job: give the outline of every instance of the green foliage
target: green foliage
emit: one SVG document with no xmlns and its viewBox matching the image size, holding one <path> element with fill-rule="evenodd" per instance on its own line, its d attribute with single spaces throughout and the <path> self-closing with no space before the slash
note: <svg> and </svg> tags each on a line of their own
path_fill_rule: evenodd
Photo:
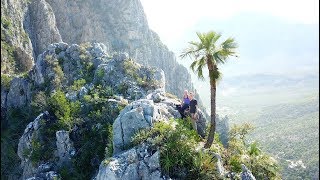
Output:
<svg viewBox="0 0 320 180">
<path fill-rule="evenodd" d="M 14 56 L 15 48 L 15 47 L 7 43 L 5 40 L 1 39 L 1 72 L 8 73 L 13 73 L 17 70 L 15 68 L 16 64 Z M 4 36 L 2 33 L 1 34 L 1 36 Z"/>
<path fill-rule="evenodd" d="M 125 73 L 130 76 L 134 78 L 135 79 L 139 78 L 138 77 L 138 73 L 137 73 L 139 69 L 139 66 L 135 63 L 134 62 L 132 59 L 128 59 L 128 60 L 123 61 L 123 68 Z"/>
<path fill-rule="evenodd" d="M 11 82 L 13 78 L 10 76 L 5 74 L 1 74 L 1 87 L 5 88 L 5 89 L 9 90 L 11 83 Z"/>
<path fill-rule="evenodd" d="M 32 139 L 31 143 L 31 147 L 32 151 L 31 152 L 30 159 L 33 165 L 34 166 L 35 166 L 39 163 L 40 159 L 42 156 L 42 146 L 40 142 L 34 139 Z"/>
<path fill-rule="evenodd" d="M 89 62 L 85 64 L 84 67 L 85 73 L 85 77 L 86 81 L 91 82 L 93 78 L 94 74 L 94 66 L 92 62 Z"/>
<path fill-rule="evenodd" d="M 85 43 L 83 43 L 79 45 L 80 56 L 79 54 L 80 61 L 82 68 L 81 66 L 81 71 L 79 72 L 82 78 L 86 80 L 87 84 L 88 83 L 92 82 L 94 75 L 94 71 L 95 69 L 93 64 L 92 61 L 93 58 L 89 52 L 88 52 L 92 46 L 93 45 L 89 42 Z"/>
<path fill-rule="evenodd" d="M 118 87 L 118 91 L 122 94 L 124 95 L 127 94 L 127 91 L 129 87 L 126 83 L 122 82 L 124 83 L 121 83 Z"/>
<path fill-rule="evenodd" d="M 113 154 L 113 130 L 112 125 L 110 125 L 106 128 L 108 128 L 108 136 L 107 145 L 105 149 L 105 158 L 111 157 Z"/>
<path fill-rule="evenodd" d="M 231 130 L 233 135 L 228 149 L 224 149 L 217 135 L 213 145 L 208 149 L 206 151 L 196 150 L 198 147 L 201 140 L 197 134 L 192 128 L 190 120 L 172 120 L 168 123 L 164 122 L 158 122 L 154 124 L 153 128 L 141 130 L 132 138 L 132 145 L 140 144 L 143 142 L 151 143 L 151 148 L 155 149 L 160 148 L 160 164 L 164 172 L 172 178 L 185 179 L 221 179 L 217 173 L 216 164 L 217 160 L 213 154 L 216 153 L 221 154 L 225 168 L 232 172 L 241 173 L 241 164 L 245 164 L 252 172 L 257 179 L 280 179 L 279 168 L 277 162 L 271 157 L 261 151 L 257 142 L 245 144 L 244 141 L 248 133 L 252 130 L 252 125 L 247 124 L 236 126 Z"/>
<path fill-rule="evenodd" d="M 257 142 L 247 143 L 246 138 L 249 133 L 253 131 L 253 126 L 245 122 L 245 124 L 233 126 L 230 132 L 230 139 L 228 151 L 226 156 L 229 164 L 233 172 L 241 172 L 241 164 L 245 164 L 249 168 L 253 174 L 257 179 L 262 179 L 266 178 L 275 179 L 281 179 L 279 172 L 280 172 L 279 166 L 276 160 L 268 155 L 262 152 Z"/>
<path fill-rule="evenodd" d="M 48 101 L 48 103 L 50 107 L 50 109 L 55 115 L 58 119 L 59 123 L 63 129 L 64 128 L 71 129 L 73 125 L 72 119 L 71 116 L 70 102 L 66 99 L 65 95 L 62 91 L 58 90 L 56 93 L 52 94 Z"/>
<path fill-rule="evenodd" d="M 9 29 L 12 25 L 11 20 L 5 16 L 1 16 L 1 24 L 2 24 L 4 28 Z"/>
<path fill-rule="evenodd" d="M 160 147 L 160 161 L 161 167 L 167 175 L 168 174 L 171 178 L 188 179 L 217 179 L 215 168 L 215 160 L 212 155 L 204 152 L 198 151 L 195 149 L 199 146 L 200 138 L 194 130 L 192 130 L 191 124 L 189 121 L 176 119 L 176 121 L 172 120 L 168 123 L 164 122 L 158 122 L 154 124 L 153 128 L 149 129 L 142 130 L 133 137 L 132 144 L 139 144 L 145 141 L 147 142 L 151 142 L 153 148 Z"/>
<path fill-rule="evenodd" d="M 18 143 L 21 136 L 27 124 L 34 118 L 30 112 L 29 107 L 25 107 L 21 108 L 8 108 L 5 119 L 1 119 L 1 177 L 4 179 L 8 179 L 9 175 L 15 174 L 20 176 L 20 172 L 17 168 L 20 164 L 20 159 L 16 152 Z"/>
<path fill-rule="evenodd" d="M 116 104 L 114 102 L 110 102 L 108 98 L 113 98 L 113 94 L 114 92 L 112 88 L 107 86 L 108 87 L 102 87 L 102 85 L 98 85 L 88 93 L 88 95 L 83 96 L 84 107 L 81 113 L 84 114 L 90 118 L 95 120 L 97 122 L 108 122 L 112 123 L 119 113 L 124 107 L 126 104 L 122 103 Z"/>
<path fill-rule="evenodd" d="M 101 82 L 104 76 L 105 72 L 103 68 L 101 68 L 97 70 L 96 73 L 96 82 L 95 83 L 96 85 L 101 84 Z"/>
<path fill-rule="evenodd" d="M 72 161 L 75 168 L 74 172 L 69 172 L 69 176 L 73 179 L 88 179 L 92 178 L 92 174 L 99 166 L 101 162 L 105 157 L 106 153 L 106 148 L 112 144 L 112 125 L 107 123 L 103 124 L 98 123 L 93 125 L 90 129 L 84 130 L 81 134 L 80 140 L 73 143 L 78 150 L 77 155 Z M 112 153 L 112 149 L 109 149 L 108 156 Z"/>
<path fill-rule="evenodd" d="M 43 112 L 48 109 L 48 106 L 47 97 L 44 91 L 38 91 L 40 92 L 35 92 L 35 93 L 30 104 L 31 106 L 31 108 L 33 112 L 33 114 L 38 114 L 42 112 Z"/>
<path fill-rule="evenodd" d="M 51 79 L 45 78 L 44 80 L 46 84 L 46 85 L 50 85 L 53 86 L 52 89 L 60 89 L 63 81 L 64 81 L 64 73 L 60 65 L 62 63 L 52 55 L 46 55 L 45 60 L 45 61 L 48 65 L 49 66 L 53 69 L 55 76 Z"/>
<path fill-rule="evenodd" d="M 61 86 L 64 76 L 64 74 L 61 68 L 58 64 L 58 62 L 55 67 L 53 69 L 55 73 L 56 77 L 55 75 L 53 82 L 54 87 L 60 88 L 59 87 Z"/>
<path fill-rule="evenodd" d="M 240 139 L 243 143 L 244 145 L 245 143 L 245 138 L 248 134 L 248 133 L 252 132 L 254 128 L 251 124 L 247 123 L 245 123 L 241 125 L 234 125 L 230 131 L 229 133 L 230 139 L 234 140 L 236 139 Z"/>
<path fill-rule="evenodd" d="M 72 90 L 76 91 L 80 90 L 80 88 L 84 86 L 86 84 L 86 80 L 81 78 L 81 79 L 76 80 L 74 81 L 72 86 L 71 87 Z"/>
</svg>

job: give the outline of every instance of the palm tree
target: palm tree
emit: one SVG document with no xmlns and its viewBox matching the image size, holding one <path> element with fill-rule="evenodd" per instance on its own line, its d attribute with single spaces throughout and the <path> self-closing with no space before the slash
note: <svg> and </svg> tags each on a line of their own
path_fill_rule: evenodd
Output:
<svg viewBox="0 0 320 180">
<path fill-rule="evenodd" d="M 197 32 L 197 35 L 200 41 L 200 42 L 191 41 L 189 47 L 179 56 L 182 58 L 189 57 L 194 60 L 190 67 L 197 75 L 199 79 L 204 79 L 203 73 L 203 69 L 207 66 L 209 73 L 210 84 L 211 100 L 211 120 L 210 129 L 207 141 L 204 147 L 209 149 L 213 143 L 216 125 L 215 116 L 216 118 L 216 85 L 217 81 L 221 78 L 221 74 L 218 68 L 218 64 L 224 64 L 230 56 L 234 56 L 238 57 L 235 51 L 238 46 L 233 38 L 229 38 L 220 44 L 217 44 L 217 42 L 221 36 L 221 34 L 213 31 L 209 31 L 208 33 L 201 33 Z"/>
</svg>

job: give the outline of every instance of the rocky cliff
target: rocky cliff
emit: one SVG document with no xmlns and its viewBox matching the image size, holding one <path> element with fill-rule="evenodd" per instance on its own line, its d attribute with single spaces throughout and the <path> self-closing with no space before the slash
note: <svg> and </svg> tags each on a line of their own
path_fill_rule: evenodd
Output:
<svg viewBox="0 0 320 180">
<path fill-rule="evenodd" d="M 191 82 L 191 78 L 186 68 L 177 63 L 174 55 L 160 40 L 157 34 L 149 29 L 147 21 L 141 4 L 139 0 L 122 0 L 118 1 L 110 0 L 88 1 L 78 0 L 74 1 L 60 0 L 46 0 L 18 1 L 9 0 L 7 1 L 1 1 L 1 8 L 5 10 L 1 17 L 5 18 L 9 22 L 9 26 L 3 22 L 1 28 L 5 35 L 5 41 L 14 48 L 14 53 L 30 63 L 51 43 L 64 41 L 69 44 L 75 43 L 80 44 L 84 42 L 103 42 L 111 51 L 128 52 L 130 57 L 136 60 L 141 64 L 161 68 L 166 75 L 166 90 L 174 94 L 179 95 L 186 89 L 193 90 L 193 86 Z M 1 64 L 9 67 L 4 69 L 0 72 L 9 73 L 11 64 L 8 59 L 10 53 L 8 49 L 8 56 L 1 56 Z M 22 70 L 29 70 L 32 66 L 29 65 Z M 26 64 L 17 62 L 16 65 Z M 14 36 L 9 36 L 11 31 Z M 1 46 L 3 50 L 6 47 Z"/>
<path fill-rule="evenodd" d="M 172 118 L 180 118 L 180 114 L 175 106 L 180 101 L 165 92 L 165 76 L 163 70 L 141 65 L 132 60 L 127 54 L 107 51 L 106 46 L 99 43 L 88 43 L 79 45 L 62 43 L 50 44 L 45 51 L 38 56 L 35 65 L 26 78 L 20 78 L 12 80 L 8 98 L 11 98 L 11 89 L 24 89 L 20 85 L 26 83 L 26 87 L 33 86 L 33 98 L 25 99 L 15 98 L 16 104 L 20 105 L 30 100 L 32 105 L 36 103 L 41 91 L 48 95 L 43 101 L 47 102 L 48 106 L 37 106 L 42 113 L 33 121 L 28 124 L 19 140 L 17 153 L 21 161 L 22 179 L 35 178 L 53 179 L 55 177 L 69 177 L 74 173 L 77 178 L 81 177 L 79 171 L 83 171 L 83 167 L 88 166 L 84 177 L 93 176 L 104 156 L 103 149 L 107 146 L 103 143 L 109 143 L 114 157 L 123 167 L 116 172 L 113 168 L 112 172 L 106 167 L 101 165 L 96 179 L 102 179 L 115 176 L 119 179 L 127 177 L 137 179 L 142 176 L 147 179 L 151 178 L 161 178 L 161 171 L 159 161 L 159 153 L 151 152 L 141 155 L 140 151 L 145 153 L 147 146 L 136 147 L 127 152 L 124 152 L 131 142 L 132 137 L 142 129 L 151 128 L 155 122 L 168 121 Z M 199 112 L 200 118 L 198 122 L 198 133 L 204 137 L 207 122 L 201 110 Z M 108 129 L 109 125 L 113 129 L 112 133 L 105 133 L 104 127 Z M 69 170 L 68 176 L 62 172 L 64 168 Z M 132 161 L 127 161 L 127 156 L 133 157 Z M 85 156 L 85 162 L 80 161 Z M 90 141 L 92 146 L 87 146 Z M 87 134 L 91 134 L 89 140 Z M 89 159 L 90 164 L 86 163 Z"/>
</svg>

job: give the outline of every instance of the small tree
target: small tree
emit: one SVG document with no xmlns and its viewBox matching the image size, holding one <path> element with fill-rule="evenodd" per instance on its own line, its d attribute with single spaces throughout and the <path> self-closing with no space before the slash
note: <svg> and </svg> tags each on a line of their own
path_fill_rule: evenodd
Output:
<svg viewBox="0 0 320 180">
<path fill-rule="evenodd" d="M 227 59 L 231 56 L 237 56 L 235 51 L 238 46 L 237 45 L 233 38 L 229 38 L 220 44 L 217 44 L 217 42 L 221 36 L 218 32 L 211 31 L 207 33 L 197 33 L 198 39 L 199 37 L 200 42 L 190 41 L 190 47 L 185 50 L 179 57 L 185 58 L 187 56 L 194 60 L 190 67 L 197 74 L 199 79 L 204 79 L 203 73 L 203 69 L 207 66 L 209 73 L 210 82 L 211 98 L 211 120 L 210 129 L 207 141 L 204 147 L 207 148 L 211 147 L 212 143 L 213 143 L 216 126 L 216 123 L 215 119 L 216 115 L 216 83 L 219 78 L 220 80 L 221 74 L 218 68 L 218 64 L 222 64 L 226 62 Z"/>
</svg>

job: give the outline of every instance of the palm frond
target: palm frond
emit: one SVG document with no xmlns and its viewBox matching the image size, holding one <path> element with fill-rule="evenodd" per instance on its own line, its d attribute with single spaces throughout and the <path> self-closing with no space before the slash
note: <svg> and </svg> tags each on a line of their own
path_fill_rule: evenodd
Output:
<svg viewBox="0 0 320 180">
<path fill-rule="evenodd" d="M 221 45 L 223 49 L 230 49 L 231 50 L 232 49 L 233 50 L 237 48 L 238 48 L 238 44 L 235 42 L 234 38 L 228 38 L 228 39 L 224 41 Z"/>
<path fill-rule="evenodd" d="M 202 64 L 198 64 L 197 68 L 196 72 L 197 70 L 197 75 L 200 80 L 204 80 L 205 79 L 203 75 L 203 69 L 204 65 Z"/>
<path fill-rule="evenodd" d="M 208 37 L 209 41 L 208 46 L 209 46 L 214 49 L 216 48 L 216 43 L 221 36 L 221 34 L 213 31 L 211 31 L 208 33 Z"/>
<path fill-rule="evenodd" d="M 198 61 L 193 61 L 191 65 L 190 66 L 191 69 L 194 73 L 195 71 L 195 66 L 197 65 Z"/>
</svg>

